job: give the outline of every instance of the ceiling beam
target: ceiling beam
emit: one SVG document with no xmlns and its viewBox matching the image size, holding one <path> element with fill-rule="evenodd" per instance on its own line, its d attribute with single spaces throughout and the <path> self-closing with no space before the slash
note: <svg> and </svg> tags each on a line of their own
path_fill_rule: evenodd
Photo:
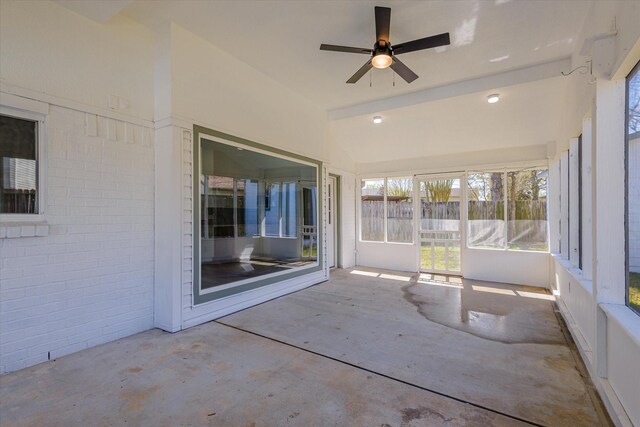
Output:
<svg viewBox="0 0 640 427">
<path fill-rule="evenodd" d="M 329 110 L 328 115 L 329 120 L 338 120 L 391 110 L 468 94 L 486 91 L 560 76 L 561 71 L 568 71 L 571 67 L 571 57 L 567 57 L 556 60 L 505 72 L 431 88 L 370 102 Z"/>
</svg>

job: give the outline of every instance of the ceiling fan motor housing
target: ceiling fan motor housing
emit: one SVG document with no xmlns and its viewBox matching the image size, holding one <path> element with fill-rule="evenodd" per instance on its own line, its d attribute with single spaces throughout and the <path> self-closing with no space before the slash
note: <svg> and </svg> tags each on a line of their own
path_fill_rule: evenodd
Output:
<svg viewBox="0 0 640 427">
<path fill-rule="evenodd" d="M 392 50 L 390 44 L 383 41 L 381 42 L 377 42 L 375 43 L 372 55 L 372 60 L 371 60 L 373 67 L 380 69 L 389 67 L 393 63 L 392 56 Z"/>
</svg>

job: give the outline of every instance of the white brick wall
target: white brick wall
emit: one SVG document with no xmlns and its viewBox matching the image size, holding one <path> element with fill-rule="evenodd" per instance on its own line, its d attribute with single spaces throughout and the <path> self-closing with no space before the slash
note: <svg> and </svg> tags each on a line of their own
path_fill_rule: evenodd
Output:
<svg viewBox="0 0 640 427">
<path fill-rule="evenodd" d="M 128 123 L 52 105 L 48 119 L 47 162 L 47 197 L 46 216 L 50 235 L 42 237 L 0 238 L 0 372 L 12 371 L 151 328 L 153 321 L 154 189 L 154 151 L 152 130 Z"/>
<path fill-rule="evenodd" d="M 636 139 L 630 142 L 628 156 L 629 168 L 628 184 L 629 190 L 628 198 L 629 208 L 629 267 L 631 272 L 640 272 L 640 139 Z"/>
</svg>

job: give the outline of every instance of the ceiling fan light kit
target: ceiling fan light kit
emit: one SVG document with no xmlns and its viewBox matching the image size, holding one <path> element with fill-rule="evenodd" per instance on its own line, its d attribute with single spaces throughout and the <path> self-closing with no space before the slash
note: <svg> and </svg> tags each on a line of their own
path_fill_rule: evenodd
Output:
<svg viewBox="0 0 640 427">
<path fill-rule="evenodd" d="M 411 41 L 394 46 L 389 43 L 389 34 L 391 9 L 386 7 L 381 7 L 375 6 L 376 41 L 373 49 L 361 48 L 344 46 L 321 44 L 320 49 L 330 51 L 349 53 L 370 54 L 370 59 L 346 82 L 351 84 L 355 83 L 362 77 L 372 68 L 383 69 L 389 67 L 409 84 L 418 78 L 416 74 L 397 58 L 396 55 L 448 45 L 450 44 L 450 38 L 449 33 L 444 33 L 437 35 Z"/>
<path fill-rule="evenodd" d="M 382 54 L 378 54 L 374 55 L 371 61 L 374 68 L 383 69 L 388 67 L 392 64 L 393 60 L 391 56 L 389 54 L 385 53 L 380 53 Z"/>
</svg>

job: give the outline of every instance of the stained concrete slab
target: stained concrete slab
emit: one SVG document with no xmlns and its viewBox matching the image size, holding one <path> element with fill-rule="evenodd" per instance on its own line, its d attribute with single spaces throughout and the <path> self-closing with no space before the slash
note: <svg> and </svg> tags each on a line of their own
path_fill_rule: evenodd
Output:
<svg viewBox="0 0 640 427">
<path fill-rule="evenodd" d="M 465 425 L 490 426 L 527 425 L 514 419 L 460 402 L 314 354 L 215 323 L 209 323 L 175 334 L 153 330 L 0 377 L 0 423 L 3 427 L 14 426 L 280 426 L 460 426 Z"/>
<path fill-rule="evenodd" d="M 598 411 L 598 404 L 581 374 L 554 310 L 553 298 L 545 289 L 466 280 L 449 281 L 423 280 L 417 275 L 366 269 L 334 270 L 330 281 L 223 318 L 220 322 L 312 351 L 450 396 L 538 424 L 553 426 L 590 426 L 606 424 L 608 420 Z"/>
</svg>

